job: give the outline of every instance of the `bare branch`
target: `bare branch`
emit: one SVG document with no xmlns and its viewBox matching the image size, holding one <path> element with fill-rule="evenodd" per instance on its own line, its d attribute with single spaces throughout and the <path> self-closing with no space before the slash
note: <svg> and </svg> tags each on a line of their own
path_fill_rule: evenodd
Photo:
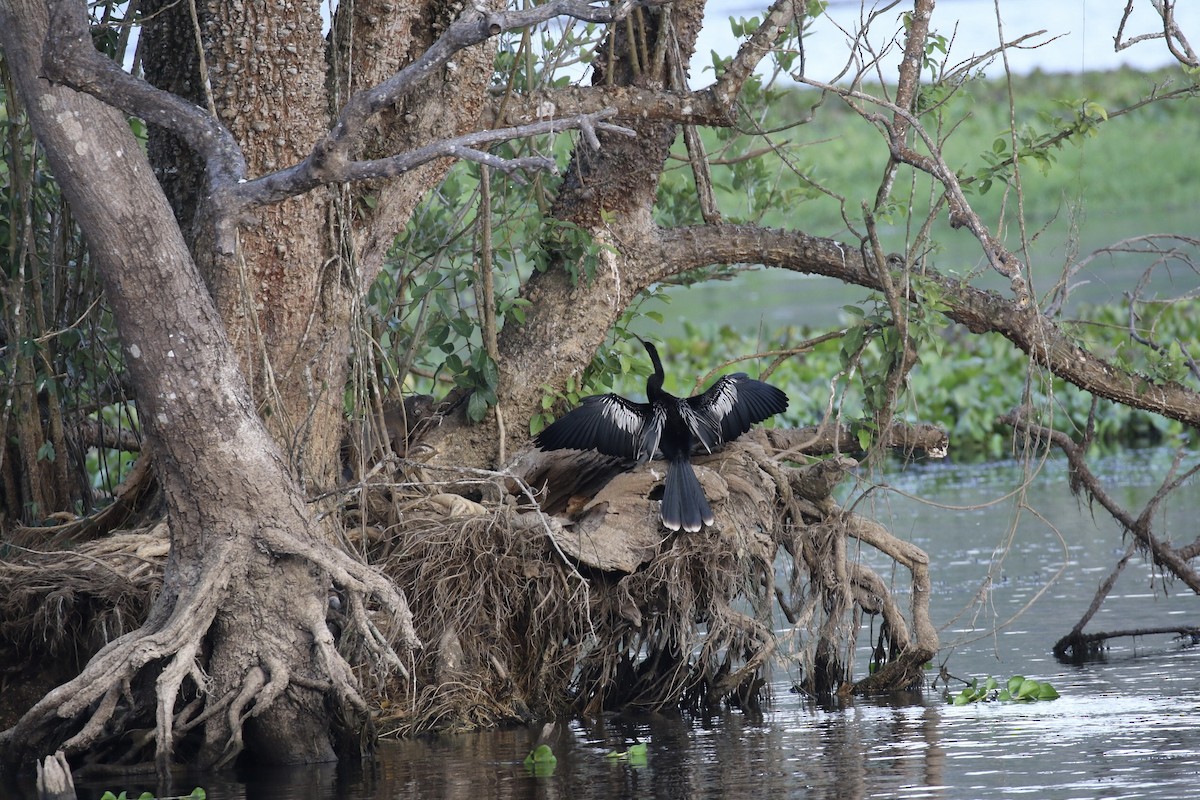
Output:
<svg viewBox="0 0 1200 800">
<path fill-rule="evenodd" d="M 436 70 L 449 67 L 450 60 L 457 52 L 506 31 L 520 29 L 543 22 L 558 16 L 567 16 L 590 22 L 610 22 L 625 18 L 634 8 L 655 5 L 661 0 L 625 0 L 614 6 L 601 6 L 579 0 L 553 0 L 548 3 L 517 11 L 512 10 L 494 13 L 476 10 L 467 13 L 450 25 L 446 32 L 421 56 L 391 78 L 374 87 L 357 92 L 350 97 L 334 126 L 323 140 L 316 144 L 307 162 L 313 171 L 320 174 L 328 170 L 336 171 L 338 162 L 348 159 L 366 122 L 377 113 L 395 104 L 406 94 L 429 78 Z M 320 182 L 334 182 L 323 178 Z"/>
<path fill-rule="evenodd" d="M 1151 4 L 1162 20 L 1162 31 L 1135 35 L 1126 38 L 1125 27 L 1133 10 L 1134 0 L 1127 0 L 1125 8 L 1114 39 L 1114 50 L 1118 52 L 1140 42 L 1157 39 L 1163 39 L 1171 55 L 1183 65 L 1191 67 L 1200 66 L 1200 59 L 1188 40 L 1175 21 L 1174 12 L 1175 0 L 1151 0 Z"/>
<path fill-rule="evenodd" d="M 1179 463 L 1179 455 L 1176 456 L 1175 465 L 1146 507 L 1136 518 L 1113 499 L 1087 466 L 1085 451 L 1066 434 L 1035 423 L 1019 412 L 1011 412 L 999 418 L 1002 422 L 1051 442 L 1065 454 L 1071 467 L 1073 477 L 1091 497 L 1108 511 L 1110 515 L 1150 553 L 1155 563 L 1164 567 L 1195 592 L 1200 593 L 1200 576 L 1170 543 L 1155 536 L 1151 521 L 1165 497 L 1198 471 L 1200 466 L 1194 466 L 1180 478 L 1173 474 Z"/>
<path fill-rule="evenodd" d="M 512 125 L 530 121 L 554 114 L 584 114 L 604 108 L 616 108 L 620 116 L 637 116 L 643 119 L 725 127 L 731 126 L 736 118 L 735 102 L 747 80 L 762 60 L 788 31 L 799 12 L 796 0 L 776 0 L 758 29 L 744 44 L 717 81 L 707 88 L 689 92 L 684 85 L 672 85 L 670 90 L 657 91 L 638 86 L 602 85 L 587 87 L 574 86 L 535 92 L 515 99 L 510 93 L 495 101 L 490 113 L 496 124 L 504 123 Z"/>
<path fill-rule="evenodd" d="M 980 54 L 974 55 L 954 66 L 945 74 L 943 81 L 951 83 L 956 83 L 963 79 L 967 74 L 988 62 L 996 56 L 1008 50 L 1036 50 L 1062 38 L 1062 35 L 1051 37 L 1045 40 L 1031 44 L 1024 44 L 1029 40 L 1047 33 L 1045 28 L 1016 37 Z"/>
<path fill-rule="evenodd" d="M 1007 278 L 1020 308 L 1029 307 L 1031 300 L 1027 284 L 1022 274 L 1022 263 L 1000 240 L 993 236 L 967 200 L 957 175 L 945 161 L 938 144 L 929 134 L 914 114 L 895 103 L 852 89 L 848 89 L 805 78 L 804 83 L 844 97 L 879 106 L 893 115 L 893 119 L 902 121 L 902 127 L 878 114 L 855 108 L 864 118 L 875 124 L 885 133 L 892 157 L 929 174 L 942 184 L 949 204 L 949 221 L 952 228 L 967 227 L 979 242 L 990 265 L 996 272 Z M 929 151 L 929 155 L 918 153 L 907 142 L 904 135 L 909 128 L 917 135 Z"/>
<path fill-rule="evenodd" d="M 519 169 L 556 170 L 553 160 L 547 157 L 508 159 L 482 152 L 476 148 L 491 143 L 576 129 L 599 129 L 628 136 L 636 135 L 631 129 L 602 121 L 616 115 L 614 108 L 566 119 L 549 120 L 511 128 L 479 131 L 450 139 L 438 141 L 412 151 L 387 158 L 367 161 L 344 161 L 336 165 L 328 164 L 319 172 L 313 169 L 310 158 L 290 168 L 272 173 L 261 178 L 239 184 L 228 194 L 240 208 L 269 204 L 304 192 L 323 184 L 395 177 L 439 158 L 450 157 L 480 162 L 510 174 Z M 590 141 L 596 141 L 594 131 Z"/>
</svg>

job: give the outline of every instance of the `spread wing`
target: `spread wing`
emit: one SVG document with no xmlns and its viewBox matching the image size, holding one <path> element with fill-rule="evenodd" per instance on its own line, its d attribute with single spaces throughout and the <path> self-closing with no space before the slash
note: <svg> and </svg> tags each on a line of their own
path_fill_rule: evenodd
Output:
<svg viewBox="0 0 1200 800">
<path fill-rule="evenodd" d="M 579 406 L 551 424 L 534 438 L 534 443 L 543 450 L 573 449 L 594 449 L 605 455 L 648 461 L 657 449 L 665 418 L 665 412 L 647 403 L 637 403 L 615 394 L 605 394 L 586 397 Z"/>
<path fill-rule="evenodd" d="M 695 435 L 709 452 L 721 444 L 732 440 L 746 432 L 755 424 L 786 410 L 788 403 L 787 395 L 777 388 L 752 378 L 744 373 L 736 373 L 719 378 L 704 393 L 688 398 L 685 402 L 690 412 L 687 416 L 689 425 Z"/>
</svg>

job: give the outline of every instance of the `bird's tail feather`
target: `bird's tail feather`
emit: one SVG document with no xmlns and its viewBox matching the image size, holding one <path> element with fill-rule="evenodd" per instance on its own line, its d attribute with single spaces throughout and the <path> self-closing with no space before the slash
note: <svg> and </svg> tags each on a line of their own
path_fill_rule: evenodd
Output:
<svg viewBox="0 0 1200 800">
<path fill-rule="evenodd" d="M 699 531 L 704 524 L 713 525 L 714 517 L 691 463 L 685 459 L 670 461 L 664 485 L 664 490 L 661 505 L 661 516 L 664 526 L 671 530 Z"/>
</svg>

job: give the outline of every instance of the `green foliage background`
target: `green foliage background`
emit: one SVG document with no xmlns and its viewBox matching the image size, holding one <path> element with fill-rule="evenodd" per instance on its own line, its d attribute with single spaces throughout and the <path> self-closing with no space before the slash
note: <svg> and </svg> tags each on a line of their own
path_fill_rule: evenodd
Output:
<svg viewBox="0 0 1200 800">
<path fill-rule="evenodd" d="M 1032 284 L 1044 303 L 1064 265 L 1126 236 L 1166 231 L 1197 232 L 1192 193 L 1200 183 L 1200 120 L 1191 79 L 1180 71 L 1014 76 L 1010 82 L 968 78 L 951 91 L 930 88 L 923 122 L 943 140 L 945 157 L 961 176 L 979 215 L 1031 266 Z M 885 371 L 887 315 L 880 298 L 832 280 L 749 268 L 713 267 L 655 288 L 632 304 L 579 382 L 547 388 L 542 411 L 530 421 L 533 433 L 586 394 L 613 390 L 637 396 L 649 366 L 631 331 L 666 345 L 670 390 L 691 391 L 715 367 L 756 352 L 784 350 L 823 334 L 846 332 L 777 366 L 770 378 L 793 398 L 784 425 L 814 424 L 829 412 L 856 423 L 874 406 L 872 381 Z M 808 89 L 771 87 L 757 81 L 746 91 L 743 117 L 735 129 L 703 129 L 719 208 L 725 220 L 788 227 L 853 243 L 864 232 L 860 201 L 875 194 L 888 154 L 879 132 L 838 99 Z M 479 168 L 461 163 L 397 242 L 395 261 L 370 298 L 386 378 L 439 396 L 448 382 L 478 390 L 471 414 L 479 420 L 494 401 L 494 369 L 481 345 L 478 287 Z M 1011 432 L 994 421 L 1028 395 L 1044 423 L 1079 432 L 1087 423 L 1092 397 L 1030 367 L 1028 358 L 998 336 L 971 336 L 930 309 L 912 311 L 921 360 L 910 376 L 902 418 L 941 425 L 950 433 L 953 458 L 1000 458 L 1010 453 Z M 528 187 L 492 178 L 490 206 L 499 324 L 521 323 L 525 309 L 516 294 L 524 278 L 563 253 L 580 265 L 576 280 L 593 280 L 596 250 L 584 233 L 567 225 L 545 230 L 554 187 L 541 175 Z M 1075 323 L 1059 318 L 1081 342 L 1155 380 L 1184 378 L 1184 359 L 1177 346 L 1157 353 L 1131 340 L 1121 294 L 1138 283 L 1151 258 L 1116 252 L 1094 261 L 1065 306 Z M 878 220 L 887 249 L 905 252 L 936 194 L 927 177 L 907 170 Z M 985 288 L 1002 285 L 982 270 L 979 246 L 967 232 L 950 230 L 943 211 L 931 230 L 924 263 Z M 1156 416 L 1105 403 L 1093 421 L 1100 446 L 1149 444 L 1180 433 L 1182 426 Z M 661 185 L 656 213 L 663 225 L 699 224 L 694 182 L 681 135 Z M 1193 300 L 1139 305 L 1139 329 L 1161 341 L 1200 341 L 1200 319 Z M 509 153 L 554 152 L 565 161 L 564 140 L 511 142 Z M 1164 269 L 1149 280 L 1150 293 L 1181 294 Z M 1149 97 L 1171 92 L 1179 98 L 1121 112 Z M 847 373 L 849 353 L 863 346 L 863 365 Z M 1021 171 L 1016 181 L 1009 159 L 1015 146 Z M 729 367 L 754 373 L 763 367 L 742 363 Z M 1016 215 L 1018 185 L 1024 227 Z"/>
</svg>

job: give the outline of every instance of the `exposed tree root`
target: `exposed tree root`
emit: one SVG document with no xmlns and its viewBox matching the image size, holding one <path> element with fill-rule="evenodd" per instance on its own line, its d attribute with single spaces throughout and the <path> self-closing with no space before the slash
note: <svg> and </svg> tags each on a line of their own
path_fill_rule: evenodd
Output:
<svg viewBox="0 0 1200 800">
<path fill-rule="evenodd" d="M 576 711 L 588 714 L 621 707 L 706 709 L 725 702 L 753 710 L 767 696 L 767 671 L 779 657 L 801 666 L 803 687 L 817 696 L 849 691 L 882 692 L 912 686 L 938 645 L 929 617 L 928 558 L 917 548 L 890 535 L 882 526 L 840 509 L 829 494 L 857 462 L 840 456 L 797 468 L 776 459 L 800 457 L 795 438 L 760 431 L 712 456 L 695 459 L 697 472 L 717 515 L 717 525 L 697 534 L 672 534 L 659 529 L 655 508 L 663 473 L 654 463 L 632 471 L 613 459 L 578 452 L 525 452 L 507 473 L 447 469 L 442 480 L 426 466 L 405 462 L 411 481 L 377 482 L 359 501 L 394 511 L 389 525 L 367 537 L 373 556 L 422 611 L 417 633 L 432 645 L 419 655 L 411 683 L 390 685 L 380 728 L 400 732 L 467 728 Z M 846 551 L 848 537 L 870 546 L 910 571 L 912 605 L 907 612 L 896 603 L 885 580 Z M 855 683 L 851 656 L 863 614 L 882 616 L 881 639 L 874 673 Z M 478 500 L 450 518 L 434 491 L 466 491 Z M 791 631 L 778 632 L 777 608 L 793 622 Z M 944 436 L 909 437 L 944 447 Z M 781 567 L 791 574 L 781 587 L 775 577 Z M 541 508 L 529 502 L 535 491 Z"/>
<path fill-rule="evenodd" d="M 928 556 L 919 548 L 894 536 L 877 522 L 850 514 L 847 534 L 873 547 L 910 571 L 912 598 L 910 614 L 915 638 L 910 640 L 903 615 L 888 593 L 878 595 L 884 581 L 872 573 L 870 582 L 861 583 L 872 587 L 872 596 L 880 597 L 879 609 L 895 650 L 875 671 L 853 685 L 853 692 L 861 694 L 890 692 L 900 688 L 909 688 L 919 683 L 923 673 L 923 665 L 936 654 L 938 646 L 938 637 L 929 615 L 930 583 Z M 870 613 L 870 608 L 860 601 L 859 605 Z"/>
<path fill-rule="evenodd" d="M 158 705 L 157 736 L 159 755 L 172 745 L 171 726 L 179 686 L 185 676 L 191 676 L 198 688 L 206 685 L 195 659 L 196 651 L 215 616 L 226 586 L 231 547 L 219 548 L 204 571 L 201 589 L 193 595 L 182 594 L 165 618 L 147 621 L 145 625 L 112 641 L 97 653 L 76 678 L 50 692 L 12 728 L 0 735 L 0 746 L 19 747 L 21 742 L 41 742 L 47 728 L 63 720 L 84 720 L 78 732 L 63 742 L 61 749 L 68 755 L 94 749 L 104 736 L 107 725 L 117 712 L 122 700 L 132 695 L 132 683 L 146 666 L 158 662 L 166 663 L 158 679 L 157 696 Z"/>
<path fill-rule="evenodd" d="M 6 734 L 7 742 L 48 740 L 48 729 L 63 722 L 77 726 L 63 748 L 109 764 L 138 762 L 151 747 L 160 767 L 201 730 L 200 749 L 209 764 L 227 763 L 243 749 L 246 727 L 290 689 L 316 692 L 351 718 L 363 719 L 371 708 L 376 729 L 385 735 L 463 729 L 625 707 L 707 709 L 723 703 L 755 711 L 768 695 L 768 671 L 780 660 L 799 669 L 798 685 L 815 696 L 910 687 L 938 644 L 928 617 L 929 583 L 926 554 L 869 520 L 841 510 L 829 495 L 857 462 L 838 456 L 796 468 L 779 458 L 799 459 L 795 442 L 759 431 L 714 455 L 696 459 L 696 471 L 716 511 L 717 525 L 695 534 L 661 531 L 655 509 L 663 475 L 654 463 L 629 473 L 616 461 L 575 453 L 526 453 L 511 471 L 453 470 L 401 460 L 402 473 L 370 472 L 344 495 L 350 541 L 383 570 L 375 573 L 345 553 L 278 530 L 258 530 L 252 540 L 224 542 L 189 584 L 167 586 L 142 629 L 119 631 L 76 679 L 51 693 Z M 320 603 L 294 602 L 280 613 L 311 641 L 311 672 L 274 656 L 271 642 L 244 643 L 243 671 L 231 677 L 208 674 L 203 665 L 221 643 L 222 616 L 231 604 L 259 604 L 244 564 L 293 563 L 328 575 L 340 608 L 330 616 Z M 115 583 L 132 582 L 133 568 L 157 575 L 167 548 L 163 530 L 122 541 L 159 544 L 150 565 L 117 555 L 89 556 L 87 547 L 61 560 L 91 580 L 114 564 L 141 564 L 114 572 Z M 911 573 L 911 607 L 903 610 L 882 577 L 852 554 L 849 538 L 876 550 Z M 853 655 L 864 614 L 882 618 L 875 671 L 855 682 Z M 131 742 L 106 739 L 111 722 L 146 732 Z M 25 598 L 26 610 L 45 595 L 18 589 L 6 599 Z M 50 569 L 46 561 L 4 569 Z M 422 611 L 414 622 L 405 597 Z"/>
<path fill-rule="evenodd" d="M 11 608 L 38 601 L 35 575 L 44 589 L 55 573 L 70 586 L 107 584 L 132 594 L 134 573 L 151 573 L 138 605 L 147 604 L 150 590 L 160 594 L 144 623 L 109 640 L 75 678 L 51 691 L 0 737 L 0 745 L 11 758 L 37 756 L 45 742 L 62 739 L 61 750 L 90 764 L 130 767 L 146 761 L 152 746 L 155 768 L 166 771 L 189 733 L 204 731 L 201 760 L 215 767 L 229 762 L 243 750 L 245 724 L 271 708 L 289 689 L 310 691 L 325 696 L 348 717 L 367 718 L 368 706 L 358 689 L 358 679 L 327 625 L 325 598 L 276 599 L 291 606 L 291 613 L 280 618 L 284 632 L 263 631 L 260 641 L 239 644 L 247 650 L 242 673 L 218 687 L 204 665 L 238 611 L 265 601 L 254 595 L 254 581 L 247 577 L 247 567 L 263 560 L 295 564 L 305 571 L 327 574 L 348 609 L 342 623 L 343 641 L 364 652 L 383 672 L 406 672 L 395 650 L 418 647 L 407 603 L 389 581 L 337 549 L 320 547 L 275 531 L 257 540 L 230 538 L 214 542 L 199 573 L 161 588 L 161 571 L 167 549 L 165 524 L 151 532 L 102 541 L 73 552 L 31 557 L 23 563 L 0 563 L 0 569 L 16 580 L 4 597 L 4 619 L 13 620 Z M 306 661 L 286 661 L 272 637 L 294 638 L 305 633 L 311 638 L 311 668 L 300 668 Z M 25 655 L 30 632 L 7 627 L 3 639 Z M 374 615 L 390 620 L 391 630 L 383 631 Z M 139 561 L 137 551 L 154 553 L 154 561 Z M 56 627 L 65 645 L 64 617 Z M 120 731 L 143 730 L 143 735 L 121 736 Z M 129 628 L 137 625 L 138 615 L 128 614 Z M 64 615 L 86 616 L 78 610 L 64 609 Z M 114 544 L 130 548 L 122 553 Z"/>
</svg>

